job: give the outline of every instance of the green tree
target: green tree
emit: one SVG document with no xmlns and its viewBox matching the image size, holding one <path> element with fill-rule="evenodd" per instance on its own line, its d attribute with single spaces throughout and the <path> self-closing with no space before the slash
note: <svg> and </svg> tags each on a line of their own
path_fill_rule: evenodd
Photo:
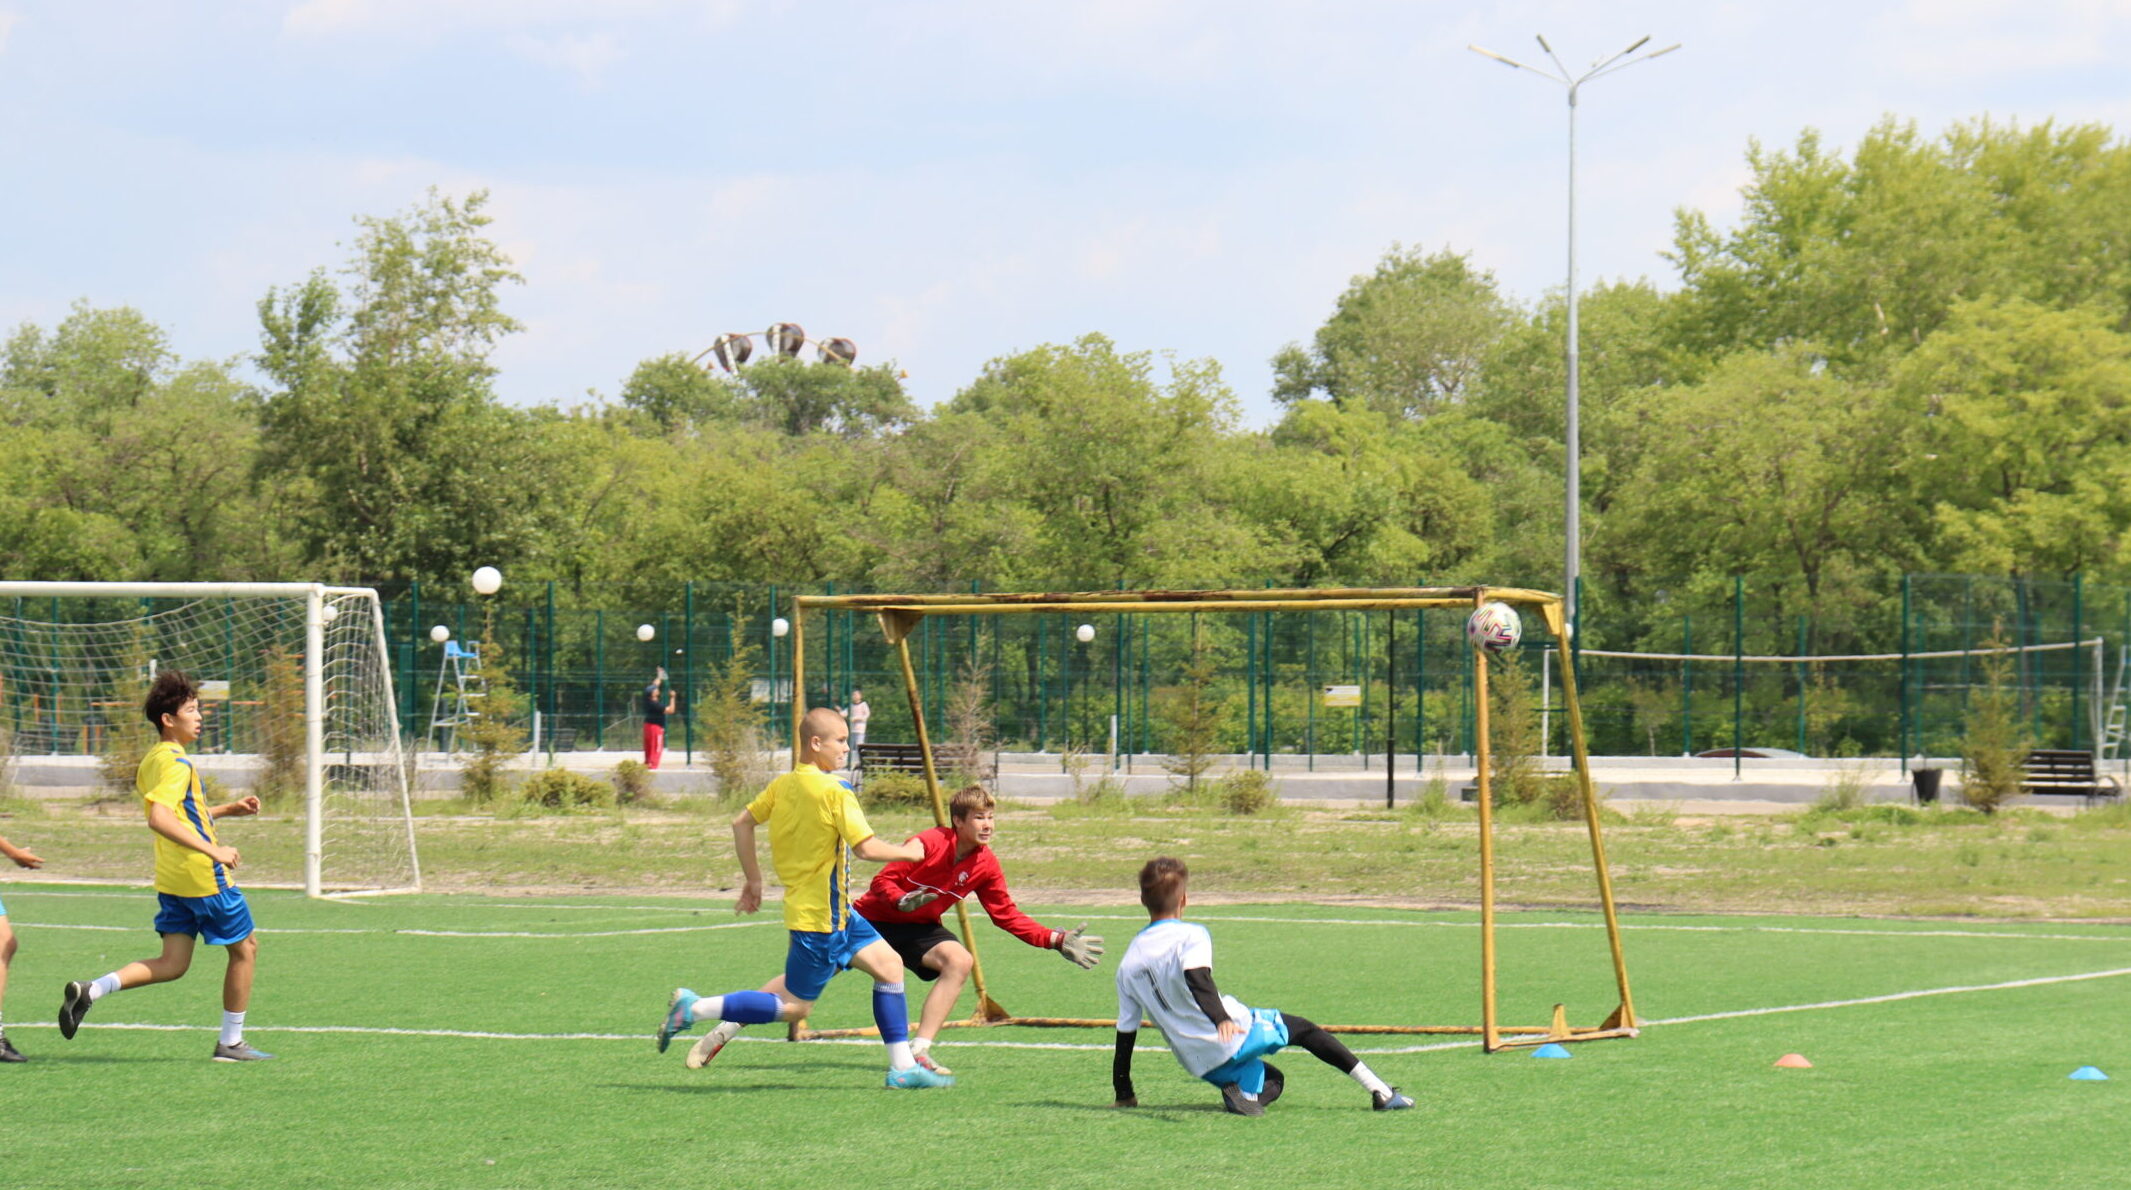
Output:
<svg viewBox="0 0 2131 1190">
<path fill-rule="evenodd" d="M 374 579 L 456 579 L 481 562 L 527 553 L 540 539 L 547 470 L 526 416 L 500 407 L 493 398 L 491 350 L 520 325 L 501 310 L 500 287 L 521 280 L 487 235 L 484 191 L 457 202 L 432 191 L 425 203 L 398 217 L 362 218 L 344 294 L 321 270 L 290 290 L 274 289 L 259 303 L 263 345 L 256 362 L 276 388 L 266 399 L 259 475 L 291 484 L 292 521 L 310 561 L 336 574 Z"/>
<path fill-rule="evenodd" d="M 1310 350 L 1293 343 L 1274 357 L 1275 400 L 1288 404 L 1320 393 L 1340 405 L 1363 405 L 1395 417 L 1417 418 L 1466 398 L 1475 383 L 1486 348 L 1509 322 L 1510 310 L 1499 294 L 1492 274 L 1474 267 L 1469 257 L 1447 250 L 1431 253 L 1394 244 L 1371 274 L 1356 276 L 1336 303 L 1334 313 L 1316 333 Z"/>
<path fill-rule="evenodd" d="M 2021 299 L 1965 302 L 1898 370 L 1894 388 L 1923 431 L 1921 468 L 1913 498 L 1934 510 L 1938 535 L 1935 560 L 1950 569 L 1994 573 L 2131 575 L 2126 531 L 2131 531 L 2131 339 L 2110 328 L 2111 314 L 2091 306 L 2057 311 Z"/>
</svg>

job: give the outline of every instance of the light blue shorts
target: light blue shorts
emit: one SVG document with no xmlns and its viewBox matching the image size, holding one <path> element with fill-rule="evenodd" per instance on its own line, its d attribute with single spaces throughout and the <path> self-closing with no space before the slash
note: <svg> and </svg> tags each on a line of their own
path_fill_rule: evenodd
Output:
<svg viewBox="0 0 2131 1190">
<path fill-rule="evenodd" d="M 191 898 L 164 893 L 158 894 L 160 908 L 153 927 L 158 934 L 180 934 L 193 935 L 210 945 L 231 945 L 250 937 L 254 928 L 248 905 L 241 891 L 233 888 L 211 896 Z"/>
<path fill-rule="evenodd" d="M 881 940 L 875 928 L 861 916 L 852 913 L 845 930 L 828 932 L 790 931 L 785 977 L 787 994 L 805 1001 L 817 1001 L 833 976 L 849 968 L 852 958 L 865 947 Z"/>
<path fill-rule="evenodd" d="M 1279 1011 L 1272 1009 L 1253 1009 L 1251 1024 L 1237 1052 L 1226 1062 L 1201 1076 L 1203 1080 L 1217 1086 L 1236 1085 L 1249 1094 L 1256 1095 L 1262 1091 L 1266 1079 L 1263 1058 L 1284 1048 L 1289 1043 L 1289 1029 Z"/>
</svg>

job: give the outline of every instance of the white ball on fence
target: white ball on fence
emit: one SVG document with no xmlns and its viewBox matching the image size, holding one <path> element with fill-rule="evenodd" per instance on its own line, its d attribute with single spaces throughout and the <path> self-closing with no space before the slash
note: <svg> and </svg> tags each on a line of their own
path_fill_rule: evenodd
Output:
<svg viewBox="0 0 2131 1190">
<path fill-rule="evenodd" d="M 434 643 L 441 644 L 447 642 L 451 636 L 450 630 L 446 625 L 439 624 L 432 627 L 429 631 L 429 637 Z"/>
<path fill-rule="evenodd" d="M 338 606 L 331 602 L 321 603 L 321 617 L 323 622 L 329 623 L 335 620 L 340 613 Z"/>
<path fill-rule="evenodd" d="M 1091 642 L 1094 638 L 1096 630 L 1092 624 L 1080 624 L 1075 631 L 1076 639 L 1083 643 Z"/>
<path fill-rule="evenodd" d="M 788 620 L 779 616 L 771 622 L 771 630 L 773 637 L 782 638 L 788 634 L 790 627 Z"/>
<path fill-rule="evenodd" d="M 492 566 L 482 566 L 474 571 L 471 577 L 472 588 L 477 594 L 486 596 L 495 594 L 500 589 L 503 579 L 499 570 Z"/>
<path fill-rule="evenodd" d="M 639 641 L 649 642 L 655 637 L 656 633 L 655 627 L 648 623 L 637 626 L 636 635 Z"/>
</svg>

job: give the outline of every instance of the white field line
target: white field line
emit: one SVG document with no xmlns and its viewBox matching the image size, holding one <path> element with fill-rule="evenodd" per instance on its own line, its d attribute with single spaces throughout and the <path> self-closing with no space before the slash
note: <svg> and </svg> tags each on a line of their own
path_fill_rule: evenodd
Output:
<svg viewBox="0 0 2131 1190">
<path fill-rule="evenodd" d="M 1928 997 L 2021 989 L 2058 984 L 2131 976 L 2131 967 L 1974 985 L 1919 989 L 1868 997 L 1724 1011 L 1645 1021 L 1644 1028 L 1883 1004 Z M 592 1033 L 533 1033 L 350 1026 L 261 1026 L 262 1033 L 414 1036 L 462 1039 L 547 1041 L 568 1040 L 643 1042 L 649 1038 L 644 1034 Z M 953 1041 L 942 1039 L 936 1045 L 963 1048 L 1112 1051 L 1113 1044 L 1009 1041 Z M 1411 1054 L 1473 1047 L 1481 1044 L 1477 1039 L 1407 1046 L 1355 1048 L 1356 1054 Z M 112 1022 L 82 1027 L 119 1031 L 212 1032 L 213 1026 Z M 875 1039 L 851 1038 L 816 1041 L 807 1044 L 879 1045 Z M 38 1021 L 14 1022 L 15 1029 L 57 1026 Z M 781 1038 L 743 1035 L 735 1040 L 773 1043 Z"/>
<path fill-rule="evenodd" d="M 773 919 L 688 926 L 644 928 L 624 930 L 539 932 L 535 931 L 458 931 L 421 929 L 349 928 L 259 928 L 257 932 L 263 936 L 308 935 L 355 935 L 460 938 L 573 939 L 692 933 L 782 925 L 782 921 Z M 55 923 L 16 922 L 19 927 L 38 930 L 73 930 L 119 932 L 135 932 L 149 927 Z"/>
</svg>

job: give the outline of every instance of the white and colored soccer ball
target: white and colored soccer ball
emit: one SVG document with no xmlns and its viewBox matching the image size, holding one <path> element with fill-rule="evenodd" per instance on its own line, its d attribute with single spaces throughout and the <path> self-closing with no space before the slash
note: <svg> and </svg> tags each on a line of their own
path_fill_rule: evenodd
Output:
<svg viewBox="0 0 2131 1190">
<path fill-rule="evenodd" d="M 1498 601 L 1485 603 L 1471 614 L 1466 624 L 1466 634 L 1470 645 L 1492 655 L 1499 655 L 1517 647 L 1521 639 L 1522 629 L 1520 616 L 1510 605 Z"/>
</svg>

